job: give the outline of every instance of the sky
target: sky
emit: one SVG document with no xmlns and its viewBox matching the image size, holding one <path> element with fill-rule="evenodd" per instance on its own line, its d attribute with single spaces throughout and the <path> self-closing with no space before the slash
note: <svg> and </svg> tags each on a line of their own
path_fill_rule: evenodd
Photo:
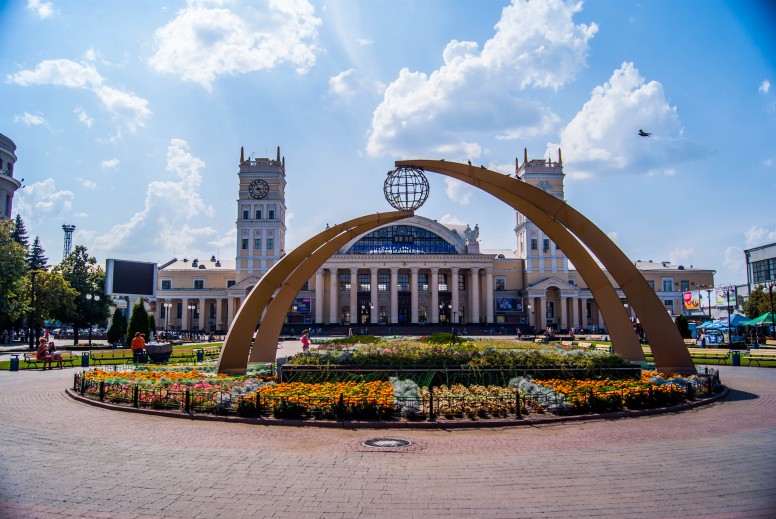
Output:
<svg viewBox="0 0 776 519">
<path fill-rule="evenodd" d="M 631 259 L 661 261 L 715 270 L 716 286 L 746 283 L 743 250 L 776 241 L 776 6 L 764 0 L 611 1 L 379 0 L 368 1 L 216 0 L 107 2 L 72 0 L 0 0 L 0 132 L 17 143 L 15 177 L 24 181 L 13 202 L 31 237 L 39 236 L 52 265 L 62 260 L 65 223 L 77 226 L 72 239 L 103 263 L 107 257 L 164 263 L 174 257 L 235 258 L 239 148 L 252 157 L 274 157 L 278 146 L 286 160 L 287 250 L 332 224 L 390 208 L 381 187 L 395 160 L 444 158 L 514 174 L 515 159 L 563 156 L 566 201 L 604 230 Z M 479 225 L 482 249 L 515 249 L 515 212 L 486 193 L 430 172 L 430 197 L 417 214 L 447 223 Z M 640 138 L 639 128 L 653 134 Z"/>
</svg>

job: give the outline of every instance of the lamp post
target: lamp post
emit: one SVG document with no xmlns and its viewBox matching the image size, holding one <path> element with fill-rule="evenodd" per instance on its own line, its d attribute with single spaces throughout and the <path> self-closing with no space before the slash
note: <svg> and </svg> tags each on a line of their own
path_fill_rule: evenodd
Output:
<svg viewBox="0 0 776 519">
<path fill-rule="evenodd" d="M 189 327 L 188 331 L 189 339 L 192 339 L 193 335 L 192 334 L 192 330 L 193 318 L 194 310 L 196 309 L 196 305 L 191 303 L 187 305 L 187 309 L 189 310 Z"/>
<path fill-rule="evenodd" d="M 31 277 L 31 315 L 29 318 L 29 349 L 31 350 L 35 349 L 37 339 L 36 335 L 37 329 L 36 322 L 36 309 L 35 284 L 36 270 L 30 271 Z"/>
<path fill-rule="evenodd" d="M 165 334 L 169 334 L 169 313 L 173 303 L 165 302 L 163 306 L 165 310 Z"/>
<path fill-rule="evenodd" d="M 699 285 L 699 288 L 704 289 L 707 293 L 708 299 L 709 317 L 709 321 L 712 321 L 711 302 L 711 294 L 713 290 L 713 286 L 709 285 L 701 284 L 703 285 Z"/>
<path fill-rule="evenodd" d="M 732 345 L 731 324 L 731 316 L 730 297 L 729 299 L 730 293 L 730 287 L 727 287 L 726 292 L 726 308 L 728 315 L 728 343 Z"/>
<path fill-rule="evenodd" d="M 92 302 L 97 303 L 100 299 L 100 295 L 92 293 L 88 293 L 85 297 L 89 301 L 87 304 L 89 308 L 89 331 L 88 338 L 90 348 L 92 344 L 92 335 L 93 319 L 93 315 L 94 311 Z"/>
<path fill-rule="evenodd" d="M 770 306 L 771 318 L 772 324 L 772 328 L 771 332 L 772 336 L 776 335 L 776 318 L 774 315 L 774 311 L 773 296 L 772 294 L 773 288 L 776 283 L 770 282 L 768 285 L 769 290 Z"/>
</svg>

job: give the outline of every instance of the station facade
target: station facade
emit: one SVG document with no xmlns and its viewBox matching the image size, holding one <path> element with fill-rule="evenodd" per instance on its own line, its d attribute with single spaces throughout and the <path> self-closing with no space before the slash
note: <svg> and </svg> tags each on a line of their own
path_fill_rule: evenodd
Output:
<svg viewBox="0 0 776 519">
<path fill-rule="evenodd" d="M 305 326 L 348 325 L 360 327 L 400 325 L 483 326 L 527 333 L 546 329 L 604 331 L 606 327 L 592 294 L 561 250 L 540 229 L 522 214 L 516 211 L 515 250 L 494 250 L 481 247 L 478 226 L 444 224 L 420 215 L 376 229 L 354 239 L 332 255 L 300 291 L 286 318 L 289 324 Z M 278 147 L 276 158 L 245 158 L 241 149 L 238 176 L 239 184 L 236 208 L 237 243 L 234 260 L 187 258 L 171 260 L 159 267 L 155 316 L 158 327 L 179 331 L 226 332 L 242 302 L 261 278 L 285 253 L 285 203 L 286 169 Z M 713 286 L 713 270 L 636 260 L 636 264 L 672 316 L 682 313 L 682 293 L 704 285 Z M 516 159 L 514 176 L 564 200 L 564 179 L 562 158 L 529 160 L 526 149 L 522 164 Z M 622 292 L 614 284 L 633 320 L 638 322 Z"/>
</svg>

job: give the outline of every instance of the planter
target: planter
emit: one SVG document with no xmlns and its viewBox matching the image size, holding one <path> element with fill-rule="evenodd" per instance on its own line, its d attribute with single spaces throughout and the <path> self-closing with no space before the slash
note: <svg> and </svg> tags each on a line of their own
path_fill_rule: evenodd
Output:
<svg viewBox="0 0 776 519">
<path fill-rule="evenodd" d="M 172 353 L 173 349 L 172 344 L 166 344 L 149 343 L 144 347 L 149 358 L 152 363 L 164 363 L 168 361 Z"/>
</svg>

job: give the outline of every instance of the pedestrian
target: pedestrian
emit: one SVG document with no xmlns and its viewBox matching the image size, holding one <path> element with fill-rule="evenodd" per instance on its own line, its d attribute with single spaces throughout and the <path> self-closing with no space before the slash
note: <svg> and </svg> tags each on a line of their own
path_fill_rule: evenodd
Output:
<svg viewBox="0 0 776 519">
<path fill-rule="evenodd" d="M 63 361 L 62 357 L 61 352 L 57 351 L 54 341 L 50 341 L 48 346 L 48 350 L 52 361 L 57 361 L 59 369 L 63 369 Z"/>
<path fill-rule="evenodd" d="M 348 328 L 348 337 L 352 337 L 353 335 L 353 333 L 352 328 Z"/>
<path fill-rule="evenodd" d="M 303 330 L 301 338 L 303 352 L 305 353 L 309 352 L 309 343 L 308 330 Z"/>
<path fill-rule="evenodd" d="M 144 351 L 145 345 L 145 341 L 141 332 L 136 332 L 134 337 L 131 343 L 131 348 L 133 356 L 133 363 L 137 363 L 141 362 Z"/>
</svg>

